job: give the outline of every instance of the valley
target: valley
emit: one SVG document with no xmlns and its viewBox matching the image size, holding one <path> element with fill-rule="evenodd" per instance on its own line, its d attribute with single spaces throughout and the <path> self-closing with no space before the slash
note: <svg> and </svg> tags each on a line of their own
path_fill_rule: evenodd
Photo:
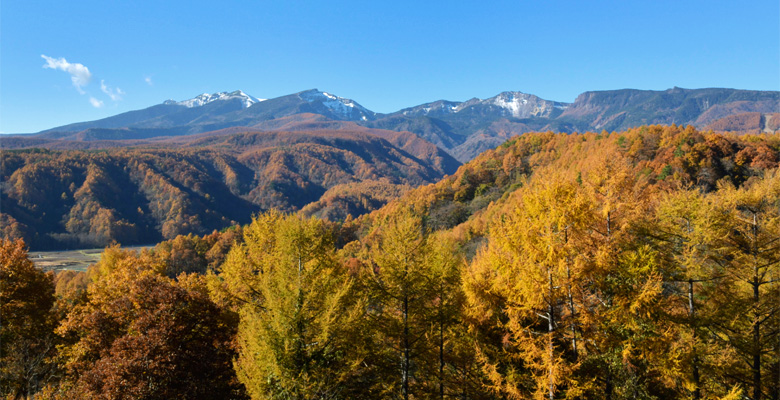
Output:
<svg viewBox="0 0 780 400">
<path fill-rule="evenodd" d="M 52 251 L 30 252 L 29 257 L 36 267 L 46 272 L 51 271 L 58 273 L 64 271 L 86 272 L 89 266 L 98 263 L 105 248 L 93 248 L 91 249 Z M 154 247 L 153 245 L 147 245 L 145 246 L 127 246 L 123 249 L 134 251 L 140 251 L 144 249 L 150 249 Z"/>
</svg>

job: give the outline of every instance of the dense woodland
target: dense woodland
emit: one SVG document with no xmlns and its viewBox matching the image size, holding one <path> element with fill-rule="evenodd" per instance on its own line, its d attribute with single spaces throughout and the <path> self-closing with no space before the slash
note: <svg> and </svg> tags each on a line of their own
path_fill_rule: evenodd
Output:
<svg viewBox="0 0 780 400">
<path fill-rule="evenodd" d="M 646 126 L 619 133 L 525 134 L 485 153 L 436 184 L 385 195 L 407 194 L 371 214 L 338 222 L 319 219 L 316 207 L 294 215 L 272 210 L 256 215 L 250 222 L 206 235 L 178 235 L 141 254 L 111 246 L 87 273 L 60 272 L 56 276 L 36 269 L 27 257 L 24 242 L 3 239 L 0 249 L 0 316 L 0 395 L 10 398 L 75 399 L 583 399 L 780 399 L 780 135 L 738 136 L 699 132 L 691 127 Z M 327 197 L 338 203 L 338 190 Z"/>
<path fill-rule="evenodd" d="M 0 153 L 0 230 L 5 238 L 22 238 L 35 250 L 105 246 L 113 242 L 129 245 L 154 243 L 183 234 L 202 234 L 249 222 L 253 214 L 272 209 L 296 211 L 313 202 L 310 213 L 341 219 L 377 209 L 399 193 L 413 186 L 434 182 L 456 169 L 459 163 L 432 145 L 411 134 L 376 130 L 354 131 L 320 131 L 314 132 L 216 132 L 205 135 L 173 139 L 156 144 L 144 143 L 141 147 L 82 150 L 59 150 L 39 149 L 5 150 Z"/>
</svg>

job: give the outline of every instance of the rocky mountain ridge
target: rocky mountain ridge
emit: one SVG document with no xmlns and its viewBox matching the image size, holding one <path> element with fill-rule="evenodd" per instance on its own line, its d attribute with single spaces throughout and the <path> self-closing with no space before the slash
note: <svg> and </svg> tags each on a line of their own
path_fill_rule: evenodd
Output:
<svg viewBox="0 0 780 400">
<path fill-rule="evenodd" d="M 240 91 L 201 95 L 185 101 L 169 101 L 141 110 L 127 112 L 100 120 L 67 125 L 40 132 L 31 136 L 40 139 L 91 140 L 115 140 L 188 135 L 233 127 L 262 128 L 270 121 L 302 114 L 318 114 L 332 121 L 349 121 L 371 128 L 411 132 L 435 144 L 462 162 L 468 161 L 483 151 L 493 148 L 512 136 L 533 131 L 579 132 L 590 131 L 617 131 L 648 124 L 691 125 L 704 129 L 719 120 L 748 113 L 770 114 L 780 112 L 780 92 L 715 88 L 699 89 L 675 88 L 662 91 L 628 89 L 584 92 L 572 103 L 546 100 L 531 94 L 507 91 L 486 99 L 475 98 L 462 102 L 441 100 L 403 109 L 389 114 L 375 113 L 352 100 L 314 89 L 262 101 Z"/>
</svg>

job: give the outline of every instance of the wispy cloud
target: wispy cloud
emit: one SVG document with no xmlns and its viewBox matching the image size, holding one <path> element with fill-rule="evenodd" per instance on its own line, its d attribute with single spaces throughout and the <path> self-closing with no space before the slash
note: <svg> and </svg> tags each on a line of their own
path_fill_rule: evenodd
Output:
<svg viewBox="0 0 780 400">
<path fill-rule="evenodd" d="M 149 86 L 153 86 L 153 82 L 151 76 L 146 76 L 144 79 L 144 80 Z"/>
<path fill-rule="evenodd" d="M 103 101 L 97 99 L 93 97 L 90 97 L 89 102 L 90 100 L 91 105 L 96 108 L 100 108 L 104 105 Z"/>
<path fill-rule="evenodd" d="M 104 93 L 110 97 L 112 101 L 118 101 L 122 99 L 122 97 L 120 97 L 126 93 L 119 88 L 112 88 L 106 85 L 104 81 L 105 80 L 101 80 L 101 89 Z"/>
<path fill-rule="evenodd" d="M 86 94 L 82 88 L 82 87 L 87 85 L 91 81 L 92 75 L 87 67 L 79 63 L 70 63 L 64 58 L 58 58 L 56 59 L 45 55 L 41 55 L 42 58 L 46 60 L 46 64 L 42 67 L 46 68 L 65 71 L 71 76 L 72 83 L 81 94 Z"/>
</svg>

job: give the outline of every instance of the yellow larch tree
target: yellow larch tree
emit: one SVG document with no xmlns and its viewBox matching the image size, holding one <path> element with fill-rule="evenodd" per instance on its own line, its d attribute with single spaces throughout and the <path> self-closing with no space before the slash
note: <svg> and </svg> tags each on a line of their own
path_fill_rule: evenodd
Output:
<svg viewBox="0 0 780 400">
<path fill-rule="evenodd" d="M 722 341 L 734 347 L 741 362 L 728 376 L 744 387 L 751 400 L 760 400 L 771 393 L 776 397 L 780 391 L 780 347 L 778 327 L 780 316 L 780 173 L 774 171 L 761 178 L 754 178 L 737 188 L 729 184 L 723 185 L 714 197 L 715 205 L 719 217 L 720 237 L 718 247 L 725 272 L 718 290 L 717 304 L 719 311 L 717 331 Z"/>
<path fill-rule="evenodd" d="M 352 280 L 336 257 L 333 234 L 322 221 L 271 212 L 258 216 L 244 231 L 244 243 L 231 249 L 218 275 L 210 277 L 214 298 L 232 305 L 239 311 L 240 319 L 237 341 L 239 356 L 234 364 L 238 375 L 252 399 L 330 399 L 339 397 L 343 386 L 356 371 L 360 361 L 357 340 L 350 343 L 352 327 L 363 311 L 352 296 Z"/>
</svg>

